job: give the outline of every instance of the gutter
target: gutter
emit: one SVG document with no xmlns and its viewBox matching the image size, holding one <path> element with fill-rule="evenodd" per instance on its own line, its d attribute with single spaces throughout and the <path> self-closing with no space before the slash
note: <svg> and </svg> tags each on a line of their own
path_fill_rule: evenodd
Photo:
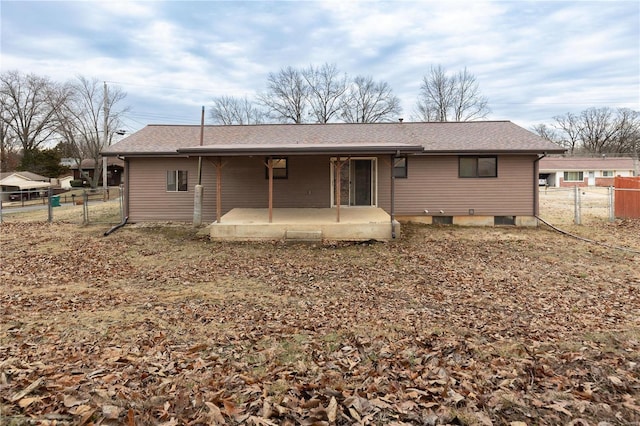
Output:
<svg viewBox="0 0 640 426">
<path fill-rule="evenodd" d="M 127 219 L 130 213 L 129 206 L 129 196 L 130 190 L 129 192 L 130 184 L 130 166 L 128 158 L 124 157 L 123 159 L 125 164 L 125 183 L 124 200 L 125 206 L 124 211 L 124 215 Z"/>
<path fill-rule="evenodd" d="M 279 155 L 319 155 L 332 154 L 339 155 L 362 154 L 378 155 L 402 153 L 403 154 L 422 154 L 424 149 L 420 146 L 390 146 L 386 147 L 374 146 L 364 146 L 360 147 L 348 146 L 302 146 L 298 147 L 292 146 L 268 147 L 235 147 L 223 148 L 212 146 L 206 146 L 201 148 L 195 147 L 178 149 L 176 154 L 189 155 L 222 156 Z"/>
<path fill-rule="evenodd" d="M 534 187 L 534 201 L 533 216 L 537 218 L 539 214 L 539 164 L 538 164 L 540 160 L 547 156 L 546 151 L 541 155 L 539 155 L 533 163 L 534 167 L 533 166 L 534 181 L 533 179 Z"/>
</svg>

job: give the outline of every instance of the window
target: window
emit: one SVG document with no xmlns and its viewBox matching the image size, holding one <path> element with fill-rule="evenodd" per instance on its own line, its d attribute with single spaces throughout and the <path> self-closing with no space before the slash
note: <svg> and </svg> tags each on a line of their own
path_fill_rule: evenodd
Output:
<svg viewBox="0 0 640 426">
<path fill-rule="evenodd" d="M 583 182 L 583 172 L 564 172 L 564 181 L 567 182 Z"/>
<path fill-rule="evenodd" d="M 614 172 L 612 171 L 602 171 L 601 174 L 602 172 L 602 177 L 614 177 Z"/>
<path fill-rule="evenodd" d="M 171 170 L 167 172 L 166 190 L 169 192 L 183 191 L 187 191 L 188 186 L 187 179 L 187 170 Z"/>
<path fill-rule="evenodd" d="M 394 177 L 397 178 L 407 178 L 408 176 L 408 169 L 407 165 L 408 161 L 406 156 L 402 157 L 400 157 L 394 158 Z"/>
<path fill-rule="evenodd" d="M 432 224 L 437 225 L 452 225 L 453 223 L 453 216 L 432 216 Z"/>
<path fill-rule="evenodd" d="M 459 157 L 459 178 L 474 178 L 497 177 L 497 157 Z"/>
<path fill-rule="evenodd" d="M 515 225 L 515 220 L 516 220 L 515 216 L 495 216 L 494 219 L 494 224 L 495 226 L 506 225 Z"/>
<path fill-rule="evenodd" d="M 272 157 L 273 177 L 275 179 L 288 179 L 288 159 L 285 157 Z M 265 178 L 268 179 L 269 177 L 269 169 L 265 165 Z M 265 163 L 268 164 L 269 158 L 265 158 Z"/>
</svg>

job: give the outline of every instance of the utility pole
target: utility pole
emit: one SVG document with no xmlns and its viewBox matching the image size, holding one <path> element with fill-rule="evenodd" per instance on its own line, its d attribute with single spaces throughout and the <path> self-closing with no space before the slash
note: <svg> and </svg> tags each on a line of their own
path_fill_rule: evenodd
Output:
<svg viewBox="0 0 640 426">
<path fill-rule="evenodd" d="M 106 149 L 108 145 L 108 121 L 109 115 L 108 100 L 108 90 L 106 80 L 104 83 L 103 105 L 104 109 L 103 139 L 102 150 Z M 108 165 L 107 162 L 107 158 L 103 156 L 102 159 L 102 172 L 103 188 L 105 192 L 105 197 L 107 197 L 106 191 L 108 191 L 107 172 Z"/>
</svg>

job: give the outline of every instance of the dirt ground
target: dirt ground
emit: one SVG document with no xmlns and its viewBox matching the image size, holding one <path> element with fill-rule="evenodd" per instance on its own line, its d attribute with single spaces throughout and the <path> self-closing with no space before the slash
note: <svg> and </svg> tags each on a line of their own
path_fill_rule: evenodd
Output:
<svg viewBox="0 0 640 426">
<path fill-rule="evenodd" d="M 9 220 L 0 226 L 0 424 L 79 424 L 178 425 L 189 424 L 320 425 L 324 424 L 613 425 L 639 424 L 640 414 L 640 221 L 595 221 L 579 227 L 568 222 L 562 227 L 598 242 L 590 244 L 547 229 L 471 228 L 406 225 L 402 240 L 387 243 L 292 245 L 281 243 L 213 243 L 184 225 L 127 226 L 104 238 L 108 226 Z"/>
</svg>

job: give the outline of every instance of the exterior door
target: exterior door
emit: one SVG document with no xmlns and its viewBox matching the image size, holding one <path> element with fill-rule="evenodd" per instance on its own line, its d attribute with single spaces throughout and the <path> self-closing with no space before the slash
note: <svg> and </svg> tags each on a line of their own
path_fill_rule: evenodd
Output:
<svg viewBox="0 0 640 426">
<path fill-rule="evenodd" d="M 372 206 L 372 160 L 352 160 L 350 166 L 353 175 L 351 179 L 352 185 L 351 193 L 352 195 L 353 201 L 350 205 L 359 206 Z"/>
<path fill-rule="evenodd" d="M 376 158 L 355 158 L 344 162 L 341 167 L 340 172 L 340 177 L 336 176 L 335 159 L 332 159 L 332 178 L 331 182 L 332 188 L 332 205 L 336 206 L 336 179 L 340 179 L 340 204 L 343 206 L 376 206 L 376 195 L 377 188 L 376 181 Z"/>
</svg>

